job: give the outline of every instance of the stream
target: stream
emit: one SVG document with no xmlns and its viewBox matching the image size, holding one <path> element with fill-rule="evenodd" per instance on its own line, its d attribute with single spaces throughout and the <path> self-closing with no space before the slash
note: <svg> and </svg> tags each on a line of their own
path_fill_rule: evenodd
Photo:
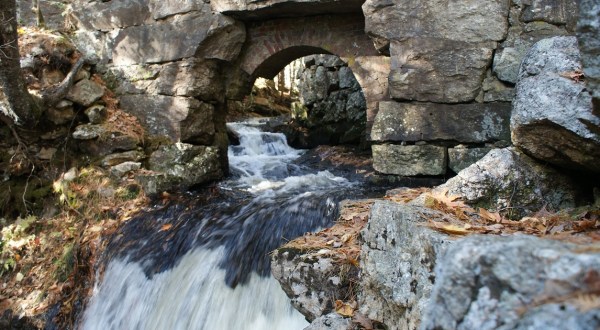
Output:
<svg viewBox="0 0 600 330">
<path fill-rule="evenodd" d="M 302 329 L 309 324 L 301 314 L 294 309 L 277 281 L 271 277 L 269 253 L 287 241 L 302 235 L 331 225 L 338 215 L 338 202 L 344 199 L 364 197 L 363 183 L 335 175 L 331 171 L 317 169 L 298 160 L 306 152 L 289 147 L 283 134 L 263 132 L 258 128 L 258 122 L 228 124 L 229 128 L 237 133 L 241 144 L 229 147 L 230 177 L 204 192 L 190 193 L 156 205 L 130 220 L 112 237 L 100 262 L 101 281 L 95 284 L 93 295 L 80 321 L 82 329 L 138 329 L 142 330 L 159 329 Z"/>
</svg>

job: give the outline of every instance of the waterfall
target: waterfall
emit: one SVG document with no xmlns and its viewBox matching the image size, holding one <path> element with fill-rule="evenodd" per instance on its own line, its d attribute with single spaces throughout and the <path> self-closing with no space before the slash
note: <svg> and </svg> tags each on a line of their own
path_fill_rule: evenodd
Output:
<svg viewBox="0 0 600 330">
<path fill-rule="evenodd" d="M 301 329 L 308 325 L 303 316 L 294 309 L 277 282 L 270 275 L 269 252 L 291 239 L 329 225 L 336 219 L 338 201 L 355 193 L 357 184 L 326 171 L 316 171 L 295 162 L 304 152 L 288 146 L 282 134 L 263 132 L 249 123 L 233 123 L 227 125 L 240 136 L 240 144 L 229 148 L 229 156 L 232 178 L 219 184 L 220 196 L 202 198 L 190 195 L 166 206 L 159 206 L 127 222 L 111 240 L 104 257 L 105 270 L 81 319 L 82 329 L 229 329 Z"/>
</svg>

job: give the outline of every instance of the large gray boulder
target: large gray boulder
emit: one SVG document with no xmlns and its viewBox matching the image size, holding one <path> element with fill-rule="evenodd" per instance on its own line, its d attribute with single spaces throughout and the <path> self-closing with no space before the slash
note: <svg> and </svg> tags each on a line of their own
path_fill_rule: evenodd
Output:
<svg viewBox="0 0 600 330">
<path fill-rule="evenodd" d="M 370 319 L 383 323 L 387 329 L 418 329 L 422 316 L 427 304 L 435 279 L 433 271 L 439 256 L 443 254 L 452 241 L 450 237 L 421 225 L 429 219 L 440 215 L 436 212 L 423 207 L 379 201 L 372 206 L 369 222 L 361 233 L 363 243 L 361 251 L 361 269 L 360 288 L 358 298 L 361 313 Z"/>
<path fill-rule="evenodd" d="M 592 100 L 584 81 L 579 80 L 582 67 L 576 37 L 556 37 L 542 40 L 534 45 L 522 63 L 516 88 L 516 93 L 511 120 L 512 139 L 514 144 L 533 157 L 562 167 L 579 169 L 600 173 L 600 117 L 592 111 Z"/>
<path fill-rule="evenodd" d="M 502 149 L 494 149 L 477 162 L 463 170 L 444 184 L 437 187 L 433 191 L 440 192 L 447 191 L 448 195 L 458 196 L 468 204 L 489 209 L 506 211 L 513 217 L 518 218 L 546 207 L 550 210 L 555 210 L 576 206 L 578 186 L 572 180 L 555 170 L 541 164 L 514 148 L 514 147 Z"/>
<path fill-rule="evenodd" d="M 593 302 L 597 297 L 600 268 L 600 253 L 585 252 L 580 246 L 528 236 L 501 237 L 497 236 L 472 236 L 453 244 L 435 267 L 436 280 L 431 297 L 423 318 L 421 329 L 582 329 L 597 329 L 600 325 L 600 309 Z M 586 307 L 586 299 L 593 299 Z"/>
</svg>

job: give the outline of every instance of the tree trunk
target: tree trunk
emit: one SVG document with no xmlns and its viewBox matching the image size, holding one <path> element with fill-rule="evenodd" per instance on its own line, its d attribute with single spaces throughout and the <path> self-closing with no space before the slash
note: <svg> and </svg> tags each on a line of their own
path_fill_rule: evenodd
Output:
<svg viewBox="0 0 600 330">
<path fill-rule="evenodd" d="M 16 11 L 16 0 L 0 0 L 0 85 L 9 104 L 11 109 L 5 109 L 9 112 L 4 114 L 11 118 L 18 125 L 30 125 L 35 124 L 40 115 L 40 109 L 26 89 L 26 85 L 20 69 L 20 58 L 18 42 Z"/>
</svg>

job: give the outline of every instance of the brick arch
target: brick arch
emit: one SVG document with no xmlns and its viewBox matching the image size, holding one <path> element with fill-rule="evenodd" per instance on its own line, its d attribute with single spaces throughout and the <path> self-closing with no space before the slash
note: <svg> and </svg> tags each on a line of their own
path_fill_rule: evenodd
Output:
<svg viewBox="0 0 600 330">
<path fill-rule="evenodd" d="M 327 53 L 350 59 L 362 56 L 380 56 L 375 48 L 372 41 L 364 31 L 364 15 L 328 15 L 308 17 L 278 19 L 247 23 L 247 40 L 240 59 L 240 68 L 255 79 L 263 74 L 272 74 L 270 78 L 279 71 L 269 68 L 272 59 L 283 58 L 287 55 L 292 56 L 295 50 L 301 53 L 304 49 L 304 54 L 295 58 L 312 54 Z M 280 62 L 273 62 L 273 66 L 277 67 Z"/>
<path fill-rule="evenodd" d="M 367 130 L 369 131 L 377 111 L 379 101 L 388 100 L 388 77 L 390 69 L 389 57 L 381 55 L 376 49 L 371 38 L 364 31 L 364 16 L 360 14 L 346 14 L 344 15 L 326 15 L 296 18 L 286 18 L 252 22 L 246 22 L 247 38 L 237 66 L 250 77 L 250 83 L 259 77 L 272 78 L 288 64 L 294 60 L 308 55 L 319 54 L 328 54 L 337 55 L 348 64 L 362 88 L 367 104 Z"/>
</svg>

